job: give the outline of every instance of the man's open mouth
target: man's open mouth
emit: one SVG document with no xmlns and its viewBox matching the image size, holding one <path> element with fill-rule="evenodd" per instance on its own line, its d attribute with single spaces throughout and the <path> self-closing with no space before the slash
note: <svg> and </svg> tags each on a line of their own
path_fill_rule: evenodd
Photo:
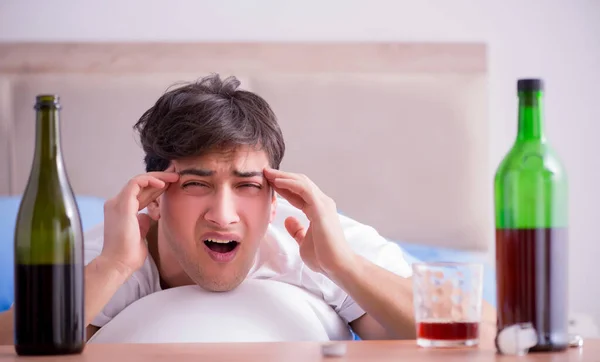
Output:
<svg viewBox="0 0 600 362">
<path fill-rule="evenodd" d="M 239 244 L 239 242 L 232 240 L 223 240 L 209 239 L 204 241 L 205 245 L 212 251 L 219 253 L 228 253 L 233 251 Z"/>
</svg>

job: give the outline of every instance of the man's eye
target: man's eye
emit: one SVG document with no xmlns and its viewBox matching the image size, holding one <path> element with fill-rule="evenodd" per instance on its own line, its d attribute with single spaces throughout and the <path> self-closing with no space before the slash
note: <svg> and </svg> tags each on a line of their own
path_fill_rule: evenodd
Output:
<svg viewBox="0 0 600 362">
<path fill-rule="evenodd" d="M 259 189 L 263 188 L 262 187 L 261 185 L 253 184 L 242 184 L 241 187 L 251 187 Z"/>
<path fill-rule="evenodd" d="M 182 185 L 183 189 L 194 186 L 205 187 L 205 185 L 201 183 L 197 182 L 188 182 Z"/>
</svg>

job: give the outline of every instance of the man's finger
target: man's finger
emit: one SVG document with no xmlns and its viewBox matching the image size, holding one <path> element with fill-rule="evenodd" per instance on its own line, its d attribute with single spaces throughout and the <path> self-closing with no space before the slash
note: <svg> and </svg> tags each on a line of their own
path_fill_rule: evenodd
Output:
<svg viewBox="0 0 600 362">
<path fill-rule="evenodd" d="M 143 175 L 137 176 L 129 181 L 126 186 L 122 189 L 121 194 L 122 196 L 126 196 L 127 198 L 131 195 L 138 196 L 144 188 L 150 187 L 161 188 L 165 186 L 165 182 L 161 180 L 146 174 Z"/>
<path fill-rule="evenodd" d="M 179 176 L 175 173 L 170 176 L 161 175 L 162 179 L 155 177 L 150 174 L 143 174 L 130 180 L 126 187 L 121 192 L 120 199 L 127 203 L 128 207 L 132 207 L 131 202 L 136 199 L 138 204 L 138 211 L 144 208 L 164 192 L 168 188 L 170 184 L 169 180 L 177 180 Z"/>
<path fill-rule="evenodd" d="M 263 172 L 266 178 L 270 181 L 271 181 L 277 178 L 288 179 L 301 180 L 305 177 L 299 174 L 292 173 L 279 170 L 268 167 L 266 167 Z"/>
<path fill-rule="evenodd" d="M 305 207 L 305 203 L 301 197 L 290 191 L 285 189 L 276 187 L 273 185 L 274 190 L 282 197 L 287 200 L 290 204 L 297 208 L 301 210 Z"/>
<path fill-rule="evenodd" d="M 277 178 L 272 181 L 272 184 L 276 189 L 288 191 L 297 196 L 303 201 L 303 207 L 315 204 L 310 191 L 308 188 L 309 186 L 298 180 Z M 293 201 L 287 200 L 291 203 Z"/>
<path fill-rule="evenodd" d="M 139 209 L 138 211 L 143 209 L 148 206 L 151 202 L 157 199 L 160 195 L 164 193 L 164 192 L 168 186 L 158 189 L 154 188 L 145 190 L 142 191 L 138 197 Z"/>
<path fill-rule="evenodd" d="M 163 172 L 149 172 L 147 175 L 163 181 L 167 183 L 177 182 L 179 178 L 179 174 L 175 172 L 169 171 L 165 171 Z"/>
<path fill-rule="evenodd" d="M 287 231 L 298 243 L 300 246 L 302 243 L 306 235 L 306 230 L 299 220 L 293 217 L 286 218 L 284 223 Z"/>
</svg>

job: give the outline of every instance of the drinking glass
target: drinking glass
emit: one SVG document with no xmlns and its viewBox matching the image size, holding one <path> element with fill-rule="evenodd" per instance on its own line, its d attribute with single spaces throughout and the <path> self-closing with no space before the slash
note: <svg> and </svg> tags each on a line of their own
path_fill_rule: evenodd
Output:
<svg viewBox="0 0 600 362">
<path fill-rule="evenodd" d="M 479 326 L 481 321 L 483 274 L 483 265 L 478 263 L 442 262 L 421 262 L 412 264 L 413 274 L 413 285 L 414 305 L 417 335 L 417 345 L 424 347 L 453 347 L 476 346 L 479 342 Z"/>
</svg>

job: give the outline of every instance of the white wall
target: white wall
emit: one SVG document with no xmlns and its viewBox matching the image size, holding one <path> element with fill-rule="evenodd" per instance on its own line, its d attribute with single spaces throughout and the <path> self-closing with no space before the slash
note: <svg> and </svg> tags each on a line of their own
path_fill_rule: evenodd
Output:
<svg viewBox="0 0 600 362">
<path fill-rule="evenodd" d="M 600 284 L 597 280 L 595 263 L 600 251 L 600 239 L 595 227 L 600 215 L 597 205 L 600 201 L 600 169 L 598 165 L 600 125 L 600 0 L 513 0 L 493 1 L 473 0 L 353 1 L 345 0 L 327 1 L 307 0 L 294 2 L 277 0 L 249 1 L 182 1 L 136 0 L 132 1 L 2 0 L 0 4 L 0 41 L 34 40 L 38 41 L 203 40 L 255 40 L 472 41 L 485 41 L 489 44 L 490 66 L 490 113 L 492 137 L 490 148 L 494 164 L 498 163 L 512 142 L 516 129 L 515 81 L 518 77 L 541 76 L 547 81 L 547 130 L 552 142 L 566 163 L 571 182 L 571 193 L 570 302 L 573 311 L 590 313 L 600 322 Z"/>
</svg>

